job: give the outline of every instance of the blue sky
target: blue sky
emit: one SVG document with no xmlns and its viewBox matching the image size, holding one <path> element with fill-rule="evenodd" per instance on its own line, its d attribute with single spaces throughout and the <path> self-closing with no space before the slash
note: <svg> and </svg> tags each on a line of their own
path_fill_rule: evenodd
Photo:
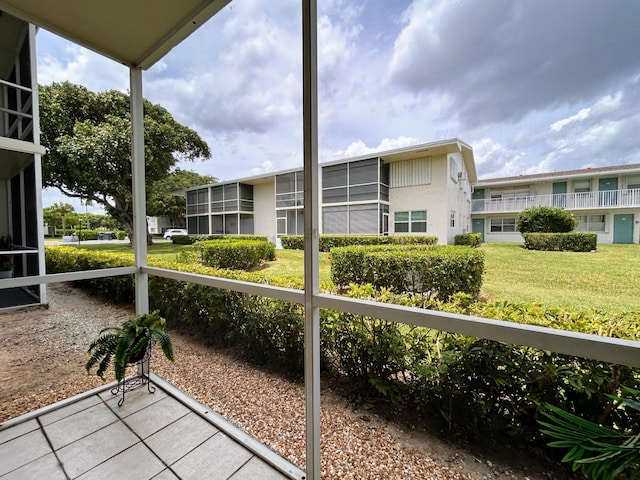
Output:
<svg viewBox="0 0 640 480">
<path fill-rule="evenodd" d="M 629 0 L 522 0 L 444 1 L 408 0 L 318 1 L 319 96 L 319 148 L 322 161 L 457 137 L 473 146 L 479 176 L 486 178 L 640 162 L 640 2 Z M 302 166 L 302 121 L 300 0 L 235 0 L 221 12 L 144 74 L 144 97 L 167 108 L 177 120 L 196 130 L 210 144 L 212 159 L 180 166 L 224 180 Z M 127 68 L 42 30 L 37 39 L 39 83 L 69 80 L 95 91 L 129 88 Z M 55 190 L 44 193 L 44 207 L 63 199 Z"/>
</svg>

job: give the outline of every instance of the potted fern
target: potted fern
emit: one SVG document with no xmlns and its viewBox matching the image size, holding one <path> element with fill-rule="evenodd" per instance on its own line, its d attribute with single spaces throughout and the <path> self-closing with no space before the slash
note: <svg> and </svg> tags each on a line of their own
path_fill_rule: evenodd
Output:
<svg viewBox="0 0 640 480">
<path fill-rule="evenodd" d="M 0 279 L 8 278 L 12 278 L 13 268 L 13 255 L 0 254 Z M 9 251 L 13 250 L 13 241 L 11 235 L 5 236 L 0 236 L 0 252 L 5 251 Z"/>
<path fill-rule="evenodd" d="M 175 360 L 171 339 L 165 331 L 166 320 L 155 311 L 149 314 L 141 314 L 117 326 L 108 327 L 100 331 L 98 338 L 91 343 L 88 350 L 90 357 L 86 364 L 86 369 L 88 373 L 97 365 L 96 375 L 105 380 L 104 374 L 112 362 L 116 380 L 121 383 L 125 376 L 127 366 L 142 360 L 150 343 L 155 342 L 169 361 Z"/>
</svg>

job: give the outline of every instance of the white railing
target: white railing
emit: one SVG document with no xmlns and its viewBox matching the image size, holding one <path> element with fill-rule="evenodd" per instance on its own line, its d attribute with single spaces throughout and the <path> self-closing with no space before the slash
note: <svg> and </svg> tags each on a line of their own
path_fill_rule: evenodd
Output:
<svg viewBox="0 0 640 480">
<path fill-rule="evenodd" d="M 632 207 L 640 207 L 640 188 L 626 189 L 606 191 L 539 195 L 504 198 L 482 199 L 472 200 L 472 213 L 485 213 L 518 212 L 528 208 L 541 206 L 558 207 L 572 210 L 589 209 Z"/>
<path fill-rule="evenodd" d="M 344 311 L 407 324 L 420 326 L 487 339 L 532 347 L 595 360 L 632 366 L 640 368 L 640 342 L 509 322 L 375 302 L 326 294 L 316 294 L 314 298 L 315 305 L 321 308 Z M 152 267 L 142 266 L 141 273 L 223 289 L 267 297 L 300 304 L 304 304 L 304 291 L 271 286 Z M 118 268 L 23 277 L 0 281 L 0 289 L 14 287 L 133 274 L 137 271 L 135 267 L 122 267 Z"/>
<path fill-rule="evenodd" d="M 32 89 L 0 79 L 0 136 L 20 140 L 27 140 L 32 131 L 33 124 L 32 109 Z M 9 103 L 13 103 L 16 105 L 10 108 Z"/>
</svg>

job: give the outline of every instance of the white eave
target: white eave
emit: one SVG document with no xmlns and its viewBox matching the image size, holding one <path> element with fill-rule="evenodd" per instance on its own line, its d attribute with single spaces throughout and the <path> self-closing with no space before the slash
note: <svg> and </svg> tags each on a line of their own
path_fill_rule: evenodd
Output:
<svg viewBox="0 0 640 480">
<path fill-rule="evenodd" d="M 0 10 L 42 27 L 56 34 L 132 68 L 146 70 L 184 39 L 228 4 L 231 0 L 156 0 L 150 1 L 112 0 L 99 2 L 87 0 L 0 0 Z"/>
</svg>

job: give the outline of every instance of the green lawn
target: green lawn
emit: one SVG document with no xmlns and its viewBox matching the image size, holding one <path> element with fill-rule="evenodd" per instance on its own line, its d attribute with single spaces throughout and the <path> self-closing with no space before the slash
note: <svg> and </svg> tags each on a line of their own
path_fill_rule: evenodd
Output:
<svg viewBox="0 0 640 480">
<path fill-rule="evenodd" d="M 481 246 L 482 250 L 486 252 L 486 271 L 482 291 L 490 300 L 531 303 L 539 302 L 552 306 L 583 310 L 592 307 L 610 311 L 640 310 L 640 245 L 599 245 L 595 253 L 560 252 L 549 252 L 525 250 L 521 244 L 486 243 Z"/>
<path fill-rule="evenodd" d="M 521 244 L 487 243 L 480 248 L 486 253 L 486 270 L 482 290 L 483 295 L 490 301 L 505 301 L 523 303 L 538 302 L 550 306 L 584 310 L 590 308 L 597 308 L 607 311 L 624 311 L 640 309 L 640 245 L 599 245 L 596 253 L 550 252 L 530 251 L 522 248 Z M 267 276 L 303 276 L 303 252 L 294 250 L 276 250 L 276 262 L 268 262 L 260 271 Z M 172 261 L 181 250 L 190 250 L 190 246 L 175 245 L 169 242 L 161 242 L 149 248 L 149 255 Z M 107 244 L 80 245 L 80 248 L 133 253 L 133 249 L 124 244 Z M 320 281 L 330 280 L 330 262 L 326 253 L 320 253 Z"/>
</svg>

